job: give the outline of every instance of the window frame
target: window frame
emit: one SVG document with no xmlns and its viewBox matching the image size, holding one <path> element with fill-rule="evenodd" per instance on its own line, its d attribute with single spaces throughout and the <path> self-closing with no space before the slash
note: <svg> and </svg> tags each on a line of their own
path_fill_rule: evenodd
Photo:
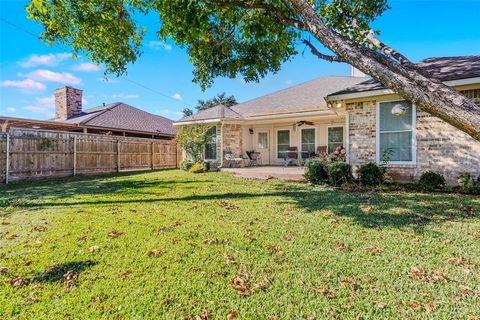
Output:
<svg viewBox="0 0 480 320">
<path fill-rule="evenodd" d="M 412 130 L 399 130 L 383 131 L 388 133 L 403 132 L 412 132 L 412 139 L 411 143 L 412 151 L 412 160 L 408 161 L 391 161 L 387 164 L 392 165 L 416 165 L 417 159 L 416 128 L 416 120 L 417 116 L 416 111 L 416 107 L 413 103 L 411 104 L 412 110 Z M 376 106 L 376 133 L 375 142 L 376 146 L 375 159 L 378 164 L 382 163 L 381 162 L 380 147 L 380 106 L 382 103 L 401 102 L 405 102 L 405 100 L 400 99 L 377 101 Z"/>
<path fill-rule="evenodd" d="M 303 131 L 306 130 L 314 130 L 314 151 L 312 152 L 316 153 L 317 145 L 317 128 L 312 126 L 308 127 L 305 127 L 300 129 L 300 133 L 299 150 L 300 154 L 303 159 L 303 141 L 302 143 L 303 135 Z"/>
<path fill-rule="evenodd" d="M 269 136 L 268 131 L 264 130 L 257 130 L 256 140 L 257 138 L 256 148 L 263 150 L 268 150 L 269 148 Z M 265 134 L 266 136 L 266 146 L 264 146 L 260 147 L 260 134 Z"/>
<path fill-rule="evenodd" d="M 346 134 L 345 130 L 345 126 L 341 124 L 336 124 L 338 125 L 330 125 L 326 127 L 326 141 L 327 153 L 331 153 L 328 148 L 329 148 L 329 129 L 332 128 L 342 128 L 342 145 L 345 149 L 345 138 Z M 335 150 L 331 151 L 334 152 Z"/>
<path fill-rule="evenodd" d="M 209 131 L 211 128 L 215 128 L 215 158 L 207 158 L 206 155 L 206 145 L 210 143 L 205 143 L 204 149 L 203 152 L 204 160 L 209 161 L 214 161 L 218 160 L 218 138 L 217 140 L 218 135 L 217 131 L 218 129 L 216 125 L 212 126 L 208 129 Z M 212 142 L 211 144 L 213 144 Z M 208 131 L 207 132 L 208 134 Z"/>
<path fill-rule="evenodd" d="M 275 158 L 278 160 L 284 160 L 284 158 L 278 158 L 278 132 L 281 131 L 288 131 L 289 133 L 289 148 L 292 144 L 292 136 L 291 129 L 289 128 L 277 128 L 275 131 Z"/>
</svg>

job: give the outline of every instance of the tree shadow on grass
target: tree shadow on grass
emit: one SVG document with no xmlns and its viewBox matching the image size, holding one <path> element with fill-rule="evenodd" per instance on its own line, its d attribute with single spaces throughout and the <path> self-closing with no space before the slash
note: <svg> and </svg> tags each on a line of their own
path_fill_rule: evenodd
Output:
<svg viewBox="0 0 480 320">
<path fill-rule="evenodd" d="M 393 193 L 378 192 L 364 193 L 355 193 L 337 190 L 320 189 L 300 184 L 280 184 L 271 192 L 260 193 L 240 192 L 232 192 L 201 195 L 193 195 L 182 197 L 170 197 L 162 196 L 146 198 L 146 197 L 117 200 L 98 200 L 51 202 L 41 202 L 25 203 L 25 207 L 36 208 L 77 205 L 88 206 L 129 204 L 136 203 L 189 202 L 194 201 L 239 200 L 261 198 L 272 201 L 280 205 L 292 205 L 307 212 L 313 212 L 327 210 L 338 216 L 348 218 L 362 226 L 370 228 L 381 227 L 391 227 L 396 228 L 415 227 L 420 229 L 426 225 L 461 219 L 478 219 L 480 211 L 480 202 L 476 201 L 474 197 L 451 194 L 429 194 L 397 192 Z"/>
<path fill-rule="evenodd" d="M 67 281 L 77 277 L 79 273 L 80 273 L 96 264 L 96 262 L 89 260 L 85 260 L 83 261 L 75 261 L 57 264 L 52 266 L 44 272 L 37 274 L 34 278 L 34 282 L 38 282 L 53 283 Z"/>
</svg>

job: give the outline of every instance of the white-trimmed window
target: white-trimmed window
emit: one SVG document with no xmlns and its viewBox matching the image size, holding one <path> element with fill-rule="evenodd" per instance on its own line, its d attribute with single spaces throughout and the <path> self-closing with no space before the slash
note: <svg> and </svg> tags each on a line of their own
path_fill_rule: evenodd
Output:
<svg viewBox="0 0 480 320">
<path fill-rule="evenodd" d="M 336 127 L 328 127 L 328 153 L 333 153 L 337 147 L 342 146 L 343 146 L 344 142 L 344 129 L 341 125 Z"/>
<path fill-rule="evenodd" d="M 205 155 L 205 159 L 208 160 L 216 160 L 217 158 L 217 137 L 216 126 L 212 126 L 214 127 L 209 128 L 206 134 L 206 141 L 204 149 Z"/>
<path fill-rule="evenodd" d="M 260 149 L 268 149 L 268 132 L 258 132 L 258 142 L 257 147 Z"/>
<path fill-rule="evenodd" d="M 394 164 L 411 164 L 416 162 L 415 145 L 415 106 L 405 101 L 394 101 L 390 102 L 382 102 L 377 105 L 377 136 L 376 140 L 377 148 L 377 162 L 380 162 L 382 156 L 386 150 L 390 150 L 390 161 Z"/>
<path fill-rule="evenodd" d="M 316 141 L 315 136 L 316 132 L 315 128 L 304 128 L 302 129 L 301 130 L 301 154 L 303 159 L 308 158 L 314 156 L 316 151 L 315 149 L 316 147 Z"/>
<path fill-rule="evenodd" d="M 284 159 L 286 156 L 286 151 L 287 153 L 289 146 L 290 148 L 290 130 L 286 129 L 287 130 L 278 130 L 277 133 L 277 158 L 280 159 Z"/>
</svg>

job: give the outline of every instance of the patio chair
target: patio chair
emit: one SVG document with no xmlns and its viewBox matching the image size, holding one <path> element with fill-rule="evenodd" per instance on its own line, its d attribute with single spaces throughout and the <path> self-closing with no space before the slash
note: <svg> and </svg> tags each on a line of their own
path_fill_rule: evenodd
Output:
<svg viewBox="0 0 480 320">
<path fill-rule="evenodd" d="M 261 156 L 259 152 L 251 151 L 247 151 L 246 153 L 248 157 L 248 161 L 247 166 L 261 165 L 262 163 L 262 161 Z"/>
<path fill-rule="evenodd" d="M 299 167 L 300 165 L 300 163 L 298 155 L 298 148 L 296 147 L 289 147 L 287 150 L 285 157 L 285 160 L 284 167 L 287 167 L 288 165 L 296 162 Z"/>
<path fill-rule="evenodd" d="M 242 157 L 236 157 L 234 153 L 231 151 L 224 151 L 224 158 L 226 162 L 226 164 L 228 168 L 237 167 L 237 163 L 240 167 L 241 166 L 245 159 Z"/>
</svg>

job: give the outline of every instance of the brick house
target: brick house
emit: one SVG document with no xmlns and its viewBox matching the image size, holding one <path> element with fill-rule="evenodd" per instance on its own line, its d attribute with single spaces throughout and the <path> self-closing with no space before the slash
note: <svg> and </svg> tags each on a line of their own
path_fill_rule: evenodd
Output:
<svg viewBox="0 0 480 320">
<path fill-rule="evenodd" d="M 374 80 L 356 76 L 348 77 L 323 77 L 227 108 L 221 105 L 200 112 L 175 122 L 174 126 L 198 123 L 212 124 L 205 149 L 205 159 L 222 166 L 224 161 L 223 153 L 228 150 L 238 156 L 246 157 L 246 151 L 253 150 L 260 153 L 263 165 L 283 165 L 286 151 L 293 146 L 298 148 L 299 157 L 307 157 L 319 147 L 324 147 L 330 152 L 340 145 L 345 147 L 348 162 L 355 168 L 368 162 L 379 162 L 384 149 L 392 150 L 389 174 L 399 180 L 416 180 L 426 169 L 441 173 L 451 182 L 455 182 L 459 175 L 466 173 L 480 175 L 480 143 L 464 133 L 441 120 L 420 110 Z M 466 95 L 480 105 L 480 56 L 432 58 L 421 61 L 418 65 L 433 76 Z"/>
</svg>

